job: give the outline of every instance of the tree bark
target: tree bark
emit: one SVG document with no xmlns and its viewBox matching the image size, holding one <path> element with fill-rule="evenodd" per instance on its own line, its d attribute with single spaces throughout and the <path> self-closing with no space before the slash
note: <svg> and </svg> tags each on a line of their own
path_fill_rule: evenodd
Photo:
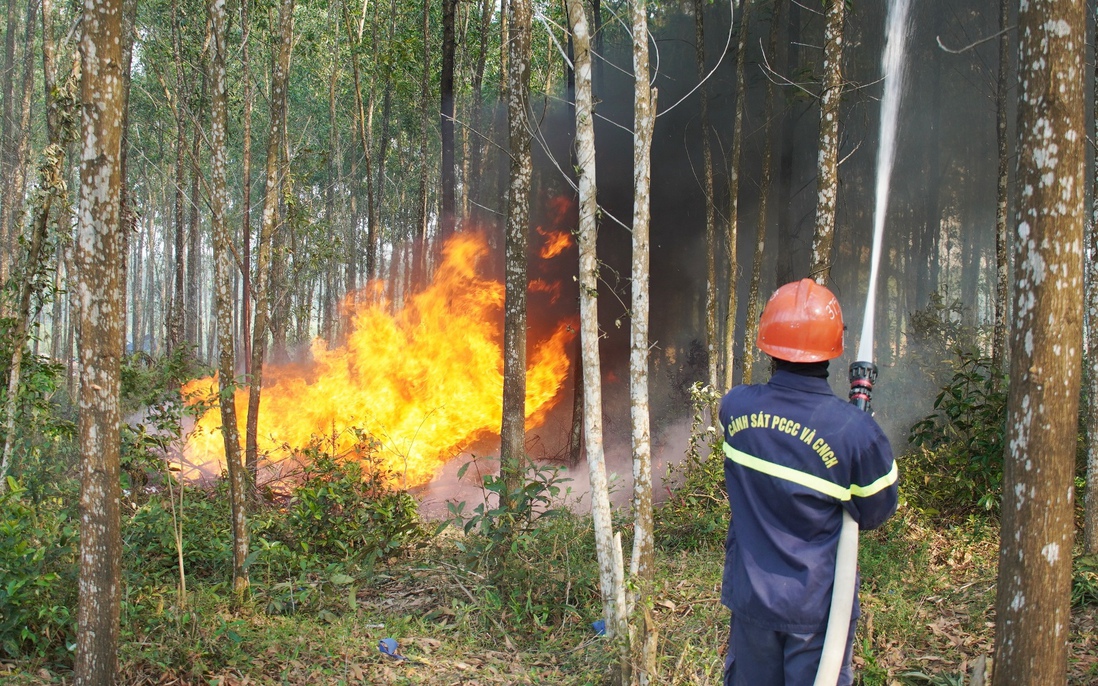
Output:
<svg viewBox="0 0 1098 686">
<path fill-rule="evenodd" d="M 1019 8 L 1018 187 L 1023 190 L 1018 200 L 1014 276 L 1017 307 L 1011 338 L 1011 379 L 1008 403 L 998 583 L 997 587 L 994 686 L 1022 686 L 1066 683 L 1067 673 L 1074 502 L 1074 474 L 1081 363 L 1082 326 L 1085 127 L 1084 114 L 1085 3 L 1081 0 L 1033 0 Z"/>
<path fill-rule="evenodd" d="M 700 120 L 702 144 L 705 203 L 706 253 L 705 333 L 708 379 L 708 385 L 716 390 L 720 382 L 719 331 L 717 321 L 717 232 L 714 193 L 714 175 L 710 136 L 710 123 L 708 107 L 708 84 L 703 84 L 699 93 Z M 703 80 L 706 75 L 704 24 L 704 4 L 702 0 L 694 0 L 693 4 L 695 16 L 695 49 L 698 80 Z"/>
<path fill-rule="evenodd" d="M 441 166 L 440 181 L 441 207 L 440 226 L 441 240 L 445 241 L 454 232 L 456 223 L 455 206 L 454 90 L 455 27 L 457 0 L 442 0 L 443 13 L 442 18 L 443 37 L 442 42 L 442 62 L 440 84 L 440 101 Z"/>
<path fill-rule="evenodd" d="M 252 338 L 251 329 L 252 307 L 251 266 L 252 241 L 251 226 L 251 152 L 252 138 L 253 90 L 251 81 L 249 40 L 251 27 L 249 8 L 251 0 L 240 0 L 241 22 L 241 63 L 243 87 L 242 140 L 242 214 L 241 266 L 242 292 L 241 300 L 242 308 L 240 326 L 243 349 L 244 372 L 247 377 L 251 372 L 251 352 Z M 253 473 L 252 478 L 253 487 L 255 482 Z"/>
<path fill-rule="evenodd" d="M 201 169 L 200 165 L 201 119 L 200 112 L 204 111 L 203 102 L 206 98 L 206 77 L 203 69 L 201 95 L 196 102 L 191 99 L 191 109 L 196 118 L 192 138 L 190 159 L 191 165 L 191 181 L 187 232 L 186 299 L 184 314 L 185 337 L 188 344 L 201 351 L 202 345 L 201 305 L 200 299 L 201 267 L 200 204 L 200 189 Z"/>
<path fill-rule="evenodd" d="M 838 130 L 842 83 L 842 64 L 843 30 L 845 0 L 827 0 L 822 90 L 820 96 L 820 128 L 817 173 L 817 203 L 815 229 L 813 237 L 810 276 L 818 283 L 826 285 L 830 277 L 838 182 Z"/>
<path fill-rule="evenodd" d="M 764 147 L 760 182 L 758 214 L 751 276 L 748 292 L 748 303 L 744 340 L 742 383 L 747 384 L 752 383 L 756 354 L 755 342 L 758 330 L 762 263 L 765 258 L 765 252 L 770 193 L 772 182 L 772 159 L 773 143 L 772 124 L 776 86 L 773 81 L 767 80 L 763 119 L 764 123 Z M 783 0 L 774 0 L 770 23 L 767 54 L 777 54 L 777 37 Z"/>
<path fill-rule="evenodd" d="M 657 678 L 657 634 L 649 608 L 654 576 L 654 533 L 649 384 L 649 343 L 650 217 L 651 149 L 655 119 L 656 92 L 650 86 L 647 10 L 646 0 L 631 1 L 634 86 L 634 135 L 633 158 L 634 194 L 632 229 L 631 307 L 630 314 L 630 407 L 634 486 L 633 490 L 634 538 L 629 573 L 635 588 L 633 606 L 639 612 L 634 625 L 637 634 L 630 643 L 637 654 L 635 661 L 634 683 L 645 686 Z"/>
<path fill-rule="evenodd" d="M 38 0 L 28 0 L 26 18 L 24 24 L 23 69 L 18 112 L 12 116 L 14 128 L 9 152 L 12 156 L 10 172 L 3 189 L 4 199 L 0 219 L 3 223 L 3 235 L 7 236 L 11 248 L 1 260 L 7 264 L 8 256 L 17 253 L 16 243 L 21 231 L 31 132 L 30 119 L 34 89 L 34 53 L 35 31 L 37 20 Z M 14 99 L 14 93 L 4 93 L 6 100 L 9 96 Z"/>
<path fill-rule="evenodd" d="M 527 251 L 529 231 L 529 210 L 532 167 L 529 109 L 529 76 L 532 47 L 531 42 L 532 8 L 530 0 L 508 0 L 507 8 L 510 31 L 507 111 L 508 115 L 510 166 L 505 243 L 504 370 L 501 435 L 501 471 L 506 483 L 507 496 L 521 488 L 527 464 L 525 449 L 525 423 L 527 336 Z"/>
<path fill-rule="evenodd" d="M 416 225 L 413 240 L 412 291 L 418 291 L 427 283 L 428 225 L 429 220 L 428 203 L 429 190 L 428 185 L 428 140 L 430 133 L 429 119 L 430 101 L 430 77 L 431 73 L 430 52 L 430 0 L 423 0 L 422 6 L 423 18 L 422 34 L 423 46 L 423 68 L 420 85 L 420 116 L 419 169 Z"/>
<path fill-rule="evenodd" d="M 120 495 L 120 373 L 124 327 L 124 241 L 121 211 L 124 80 L 122 46 L 123 0 L 102 0 L 84 8 L 81 47 L 83 77 L 81 93 L 83 141 L 78 229 L 74 258 L 76 278 L 75 295 L 78 304 L 80 376 L 78 440 L 81 454 L 80 555 L 74 683 L 80 686 L 104 686 L 116 683 L 118 668 L 117 650 L 120 630 L 121 574 Z"/>
<path fill-rule="evenodd" d="M 19 23 L 16 0 L 7 0 L 3 64 L 0 70 L 0 138 L 0 183 L 3 189 L 10 188 L 15 158 L 13 150 L 15 130 L 15 123 L 13 117 L 13 104 L 16 34 Z M 11 237 L 8 232 L 8 217 L 10 213 L 10 200 L 6 191 L 0 190 L 0 251 L 0 283 L 4 283 L 8 278 L 10 269 L 10 256 L 14 252 L 10 249 Z"/>
<path fill-rule="evenodd" d="M 624 574 L 620 535 L 613 533 L 604 451 L 602 416 L 601 367 L 598 346 L 599 339 L 597 301 L 598 288 L 596 247 L 597 239 L 597 210 L 593 97 L 591 87 L 591 55 L 588 25 L 581 0 L 566 0 L 574 43 L 576 83 L 576 135 L 579 208 L 578 240 L 579 254 L 580 330 L 584 384 L 585 441 L 591 487 L 591 506 L 607 637 L 625 641 L 627 652 L 629 635 L 623 578 Z"/>
<path fill-rule="evenodd" d="M 279 217 L 279 205 L 281 184 L 279 179 L 281 142 L 285 125 L 285 103 L 293 34 L 293 18 L 294 0 L 281 0 L 279 16 L 280 33 L 279 46 L 272 73 L 270 108 L 270 123 L 265 171 L 265 194 L 260 232 L 257 243 L 257 256 L 255 274 L 253 281 L 255 304 L 251 352 L 251 372 L 246 423 L 245 462 L 248 473 L 255 479 L 258 468 L 257 430 L 262 388 L 263 367 L 267 351 L 268 329 L 271 315 L 270 292 L 271 253 Z"/>
<path fill-rule="evenodd" d="M 999 57 L 996 98 L 996 121 L 998 162 L 995 248 L 996 262 L 996 282 L 992 347 L 992 367 L 996 372 L 1004 368 L 1005 352 L 1007 348 L 1007 323 L 1010 309 L 1009 296 L 1008 224 L 1008 202 L 1009 154 L 1007 118 L 1007 95 L 1011 37 L 1008 24 L 1008 0 L 999 0 Z M 996 389 L 999 384 L 999 378 L 997 374 L 993 379 Z"/>
<path fill-rule="evenodd" d="M 232 572 L 233 608 L 242 607 L 248 591 L 249 579 L 245 565 L 249 546 L 249 534 L 246 519 L 248 480 L 241 460 L 235 398 L 235 356 L 233 338 L 233 313 L 234 309 L 232 279 L 237 267 L 234 262 L 231 233 L 224 214 L 228 198 L 226 177 L 227 145 L 226 39 L 225 30 L 227 16 L 225 0 L 209 0 L 208 9 L 211 53 L 209 79 L 211 93 L 210 162 L 210 198 L 211 226 L 214 246 L 216 323 L 219 362 L 218 367 L 221 426 L 228 476 L 233 539 Z"/>
<path fill-rule="evenodd" d="M 1086 321 L 1088 328 L 1086 360 L 1090 373 L 1088 379 L 1089 386 L 1087 414 L 1087 449 L 1086 494 L 1084 506 L 1084 548 L 1087 555 L 1098 554 L 1098 394 L 1098 322 L 1098 262 L 1092 259 L 1085 262 L 1086 288 Z M 1096 256 L 1098 248 L 1098 166 L 1093 170 L 1091 220 L 1086 228 L 1089 254 Z M 1098 99 L 1096 99 L 1093 114 L 1093 130 L 1098 134 Z M 1094 83 L 1098 85 L 1098 63 L 1093 74 Z M 1095 26 L 1098 31 L 1098 6 L 1095 10 Z"/>
<path fill-rule="evenodd" d="M 794 280 L 796 276 L 794 269 L 795 229 L 791 216 L 791 203 L 793 196 L 794 150 L 797 122 L 807 111 L 807 107 L 799 108 L 795 102 L 789 102 L 786 107 L 783 124 L 779 160 L 776 224 L 777 233 L 774 289 Z M 801 29 L 800 6 L 798 2 L 789 2 L 788 13 L 784 73 L 795 74 L 800 68 L 799 50 Z"/>
<path fill-rule="evenodd" d="M 719 366 L 722 370 L 722 389 L 732 388 L 734 378 L 735 334 L 738 310 L 738 202 L 740 179 L 743 121 L 746 97 L 745 74 L 746 43 L 748 34 L 752 0 L 742 0 L 740 25 L 736 53 L 736 98 L 729 166 L 729 221 L 726 246 L 729 269 L 729 280 L 723 340 L 720 349 L 722 356 Z"/>
</svg>

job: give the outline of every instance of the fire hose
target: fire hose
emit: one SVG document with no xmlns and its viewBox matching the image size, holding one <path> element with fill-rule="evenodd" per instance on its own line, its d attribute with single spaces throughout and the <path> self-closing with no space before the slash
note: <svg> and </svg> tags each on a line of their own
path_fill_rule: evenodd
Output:
<svg viewBox="0 0 1098 686">
<path fill-rule="evenodd" d="M 856 586 L 859 525 L 844 507 L 843 518 L 836 554 L 836 564 L 831 603 L 820 662 L 813 686 L 834 686 L 837 682 L 845 655 Z M 877 375 L 877 366 L 868 361 L 857 361 L 850 365 L 849 375 L 851 386 L 849 397 L 851 404 L 869 413 L 872 389 Z"/>
</svg>

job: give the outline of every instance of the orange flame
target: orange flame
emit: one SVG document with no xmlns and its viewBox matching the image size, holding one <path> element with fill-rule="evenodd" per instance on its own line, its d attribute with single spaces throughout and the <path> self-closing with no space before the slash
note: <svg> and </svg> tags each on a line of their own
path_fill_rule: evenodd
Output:
<svg viewBox="0 0 1098 686">
<path fill-rule="evenodd" d="M 478 440 L 499 433 L 502 415 L 502 329 L 504 285 L 480 277 L 475 265 L 488 251 L 483 235 L 461 232 L 448 242 L 436 278 L 424 291 L 411 297 L 402 311 L 391 315 L 386 304 L 345 301 L 350 329 L 345 343 L 331 349 L 323 339 L 312 343 L 312 362 L 307 370 L 291 365 L 265 367 L 258 430 L 259 449 L 270 463 L 287 458 L 285 447 L 299 448 L 320 437 L 338 454 L 354 453 L 362 440 L 352 429 L 360 430 L 381 444 L 375 457 L 405 487 L 429 482 L 440 466 Z M 568 322 L 561 322 L 545 341 L 532 341 L 528 358 L 526 428 L 538 427 L 554 404 L 568 374 L 569 362 L 566 346 L 575 334 Z M 184 451 L 186 459 L 197 466 L 217 459 L 218 472 L 225 461 L 219 411 L 212 409 L 201 418 Z M 185 394 L 216 391 L 214 378 L 195 380 L 184 389 Z M 235 393 L 242 438 L 247 404 L 247 389 Z"/>
<path fill-rule="evenodd" d="M 565 231 L 549 230 L 544 230 L 540 227 L 537 227 L 536 231 L 547 239 L 539 252 L 539 256 L 543 259 L 550 259 L 559 255 L 572 246 L 573 242 L 569 232 Z"/>
</svg>

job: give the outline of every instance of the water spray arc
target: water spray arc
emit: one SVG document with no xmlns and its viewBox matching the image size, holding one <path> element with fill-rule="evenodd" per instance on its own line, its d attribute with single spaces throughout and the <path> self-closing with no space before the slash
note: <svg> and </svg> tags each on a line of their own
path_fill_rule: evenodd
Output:
<svg viewBox="0 0 1098 686">
<path fill-rule="evenodd" d="M 850 402 L 864 411 L 870 411 L 871 397 L 878 370 L 873 361 L 873 337 L 878 273 L 896 143 L 897 123 L 903 84 L 910 0 L 890 0 L 888 13 L 885 50 L 882 59 L 882 70 L 885 80 L 885 88 L 881 103 L 881 130 L 877 156 L 873 237 L 867 295 L 856 361 L 849 366 Z M 856 587 L 858 543 L 858 524 L 844 507 L 842 525 L 836 555 L 836 566 L 831 605 L 821 658 L 813 686 L 836 686 L 846 649 Z"/>
</svg>

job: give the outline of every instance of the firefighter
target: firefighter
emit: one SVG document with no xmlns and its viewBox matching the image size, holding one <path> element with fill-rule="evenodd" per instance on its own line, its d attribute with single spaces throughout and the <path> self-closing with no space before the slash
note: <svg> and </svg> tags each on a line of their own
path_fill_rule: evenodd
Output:
<svg viewBox="0 0 1098 686">
<path fill-rule="evenodd" d="M 889 441 L 872 417 L 834 394 L 827 381 L 829 361 L 842 355 L 844 327 L 839 302 L 829 290 L 808 278 L 780 287 L 768 301 L 760 321 L 756 345 L 773 359 L 775 371 L 768 383 L 736 386 L 723 397 L 718 415 L 724 432 L 725 477 L 731 512 L 720 600 L 732 613 L 725 672 L 725 685 L 802 686 L 812 685 L 820 659 L 835 574 L 836 550 L 845 507 L 863 531 L 881 526 L 895 511 L 898 503 L 897 470 Z M 851 657 L 854 625 L 859 614 L 856 595 L 839 684 L 852 684 Z"/>
</svg>

